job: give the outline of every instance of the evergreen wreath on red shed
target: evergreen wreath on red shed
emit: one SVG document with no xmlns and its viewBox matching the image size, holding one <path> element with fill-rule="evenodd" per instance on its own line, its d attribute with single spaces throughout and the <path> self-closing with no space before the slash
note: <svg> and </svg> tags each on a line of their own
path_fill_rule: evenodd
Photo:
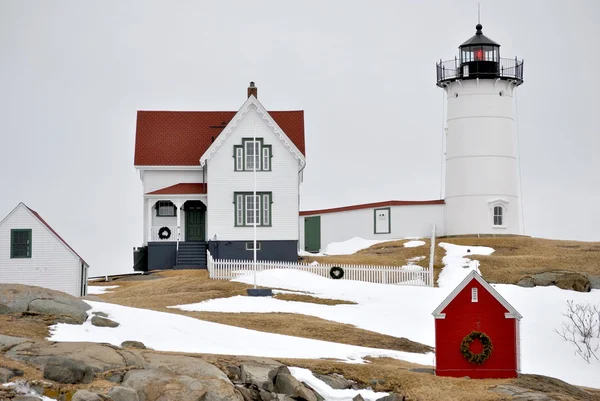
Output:
<svg viewBox="0 0 600 401">
<path fill-rule="evenodd" d="M 481 365 L 489 358 L 493 350 L 493 346 L 490 337 L 484 333 L 477 331 L 473 331 L 466 336 L 463 340 L 461 344 L 460 350 L 462 354 L 468 362 Z M 482 352 L 477 354 L 472 353 L 470 349 L 470 343 L 476 339 L 479 339 L 482 344 L 483 348 Z"/>
</svg>

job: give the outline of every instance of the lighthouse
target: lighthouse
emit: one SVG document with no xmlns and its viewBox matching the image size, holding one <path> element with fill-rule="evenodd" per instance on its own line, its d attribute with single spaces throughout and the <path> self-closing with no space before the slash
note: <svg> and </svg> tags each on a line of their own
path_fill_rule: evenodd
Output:
<svg viewBox="0 0 600 401">
<path fill-rule="evenodd" d="M 511 235 L 522 235 L 519 166 L 513 108 L 516 87 L 523 83 L 523 61 L 516 58 L 501 58 L 500 45 L 483 34 L 481 24 L 477 24 L 475 35 L 459 46 L 459 55 L 452 60 L 437 63 L 437 86 L 443 88 L 447 99 L 445 165 L 445 235 L 474 235 L 478 234 Z"/>
</svg>

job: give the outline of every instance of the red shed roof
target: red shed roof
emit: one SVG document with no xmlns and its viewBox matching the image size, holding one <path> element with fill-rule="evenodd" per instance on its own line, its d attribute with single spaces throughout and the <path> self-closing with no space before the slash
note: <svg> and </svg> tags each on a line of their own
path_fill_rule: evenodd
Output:
<svg viewBox="0 0 600 401">
<path fill-rule="evenodd" d="M 30 208 L 23 203 L 23 207 L 24 205 L 37 219 L 53 233 L 57 238 L 60 241 L 74 254 L 86 265 L 89 266 L 81 256 L 62 238 L 44 219 L 34 210 Z"/>
<path fill-rule="evenodd" d="M 201 157 L 235 115 L 236 111 L 138 111 L 137 118 L 134 166 L 191 166 L 198 165 Z M 270 115 L 303 155 L 305 155 L 304 112 L 300 111 L 269 111 Z"/>
<path fill-rule="evenodd" d="M 368 203 L 334 208 L 314 210 L 300 211 L 301 216 L 329 213 L 355 210 L 373 208 L 379 207 L 398 206 L 430 205 L 441 205 L 446 202 L 443 200 L 436 200 L 414 201 L 405 201 L 391 200 L 382 202 Z"/>
<path fill-rule="evenodd" d="M 174 185 L 157 190 L 147 193 L 150 195 L 170 195 L 193 194 L 207 194 L 207 183 L 180 183 L 175 185 Z"/>
<path fill-rule="evenodd" d="M 446 298 L 431 314 L 437 319 L 444 319 L 445 315 L 444 310 L 465 287 L 473 280 L 478 281 L 504 308 L 509 311 L 504 317 L 511 318 L 521 319 L 522 317 L 516 309 L 511 305 L 485 280 L 473 269 L 465 278 Z"/>
</svg>

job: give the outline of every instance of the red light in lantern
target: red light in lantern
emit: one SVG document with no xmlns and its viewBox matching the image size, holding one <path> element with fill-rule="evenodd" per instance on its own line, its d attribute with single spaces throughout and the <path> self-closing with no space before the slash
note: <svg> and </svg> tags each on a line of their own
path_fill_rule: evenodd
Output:
<svg viewBox="0 0 600 401">
<path fill-rule="evenodd" d="M 475 51 L 475 59 L 479 61 L 479 60 L 483 60 L 483 53 L 482 49 L 479 49 Z"/>
</svg>

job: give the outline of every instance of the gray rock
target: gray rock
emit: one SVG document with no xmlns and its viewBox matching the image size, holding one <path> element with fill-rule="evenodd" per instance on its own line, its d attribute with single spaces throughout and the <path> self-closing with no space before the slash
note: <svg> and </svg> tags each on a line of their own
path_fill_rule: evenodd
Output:
<svg viewBox="0 0 600 401">
<path fill-rule="evenodd" d="M 560 275 L 559 273 L 546 272 L 544 273 L 537 274 L 532 277 L 534 281 L 535 286 L 547 286 L 554 285 L 557 279 Z"/>
<path fill-rule="evenodd" d="M 277 395 L 275 393 L 262 389 L 259 390 L 260 400 L 263 401 L 270 401 L 275 400 L 277 399 Z"/>
<path fill-rule="evenodd" d="M 246 388 L 245 386 L 237 385 L 236 384 L 235 388 L 241 395 L 242 396 L 244 401 L 253 401 L 260 400 L 260 395 L 259 391 L 253 388 Z"/>
<path fill-rule="evenodd" d="M 556 282 L 556 286 L 562 289 L 572 290 L 580 292 L 590 292 L 591 288 L 590 282 L 587 277 L 580 274 L 574 273 L 570 273 L 568 274 L 564 274 L 557 278 Z"/>
<path fill-rule="evenodd" d="M 213 378 L 221 380 L 231 385 L 231 383 L 227 375 L 215 366 L 201 359 L 187 356 L 145 353 L 146 364 L 147 368 L 166 369 L 177 375 L 183 375 L 196 378 Z"/>
<path fill-rule="evenodd" d="M 350 389 L 353 383 L 353 382 L 347 380 L 340 375 L 323 375 L 315 374 L 315 376 L 327 384 L 334 389 Z"/>
<path fill-rule="evenodd" d="M 241 381 L 249 385 L 254 385 L 261 389 L 269 391 L 273 391 L 273 381 L 269 378 L 269 374 L 274 368 L 270 366 L 252 363 L 247 363 L 240 366 L 241 374 Z"/>
<path fill-rule="evenodd" d="M 97 373 L 105 372 L 111 370 L 134 366 L 141 367 L 145 365 L 144 359 L 136 353 L 140 351 L 121 349 L 112 345 L 82 342 L 72 342 L 52 343 L 44 341 L 38 342 L 28 342 L 17 345 L 5 353 L 6 357 L 17 360 L 28 362 L 42 368 L 50 358 L 57 356 L 81 362 L 90 367 Z"/>
<path fill-rule="evenodd" d="M 124 373 L 116 371 L 114 372 L 112 371 L 104 374 L 104 379 L 111 382 L 120 384 L 123 380 L 124 376 Z"/>
<path fill-rule="evenodd" d="M 377 401 L 405 401 L 405 397 L 400 395 L 396 393 L 390 393 L 389 395 L 376 400 Z"/>
<path fill-rule="evenodd" d="M 108 314 L 105 313 L 100 311 L 99 311 L 92 312 L 92 315 L 96 316 L 105 317 L 103 318 L 108 318 Z"/>
<path fill-rule="evenodd" d="M 119 323 L 109 319 L 97 316 L 93 316 L 91 320 L 92 325 L 99 327 L 107 327 L 114 328 L 119 326 L 120 324 Z"/>
<path fill-rule="evenodd" d="M 1 304 L 0 305 L 0 314 L 7 314 L 12 313 L 12 311 L 7 305 Z"/>
<path fill-rule="evenodd" d="M 23 395 L 12 398 L 12 401 L 40 401 L 41 399 L 40 397 L 29 395 Z"/>
<path fill-rule="evenodd" d="M 515 284 L 519 286 L 528 288 L 535 287 L 534 279 L 531 277 L 525 277 Z"/>
<path fill-rule="evenodd" d="M 591 288 L 594 289 L 600 289 L 600 275 L 596 275 L 586 274 L 586 276 L 588 279 L 590 283 Z"/>
<path fill-rule="evenodd" d="M 43 377 L 46 379 L 55 381 L 61 383 L 69 384 L 90 383 L 94 380 L 95 375 L 92 368 L 84 363 L 63 357 L 57 356 L 52 356 L 46 362 L 43 371 Z"/>
<path fill-rule="evenodd" d="M 3 352 L 17 345 L 28 342 L 32 342 L 32 340 L 26 338 L 18 337 L 3 335 L 0 334 L 0 352 Z"/>
<path fill-rule="evenodd" d="M 1 367 L 0 368 L 0 384 L 9 382 L 10 379 L 16 376 L 15 372 L 12 370 L 7 368 Z"/>
<path fill-rule="evenodd" d="M 30 302 L 28 309 L 28 311 L 47 315 L 55 315 L 60 318 L 62 316 L 66 317 L 64 323 L 69 323 L 74 322 L 74 324 L 82 324 L 87 318 L 87 311 L 80 306 L 82 305 L 73 305 L 61 303 L 51 299 L 35 299 Z"/>
<path fill-rule="evenodd" d="M 79 310 L 86 311 L 91 308 L 89 305 L 77 298 L 62 292 L 40 287 L 17 284 L 0 284 L 0 303 L 9 308 L 13 313 L 24 312 L 28 311 L 30 303 L 35 300 L 51 300 L 59 304 L 67 305 Z"/>
<path fill-rule="evenodd" d="M 287 366 L 283 365 L 278 366 L 276 362 L 270 366 L 276 366 L 269 372 L 268 376 L 269 380 L 274 383 L 275 381 L 276 376 L 280 373 L 291 374 L 291 373 Z"/>
<path fill-rule="evenodd" d="M 136 391 L 130 388 L 123 387 L 117 386 L 109 390 L 108 395 L 113 401 L 139 401 L 138 395 Z"/>
<path fill-rule="evenodd" d="M 136 341 L 129 341 L 129 340 L 121 343 L 121 347 L 126 348 L 146 349 L 146 347 L 142 342 Z"/>
<path fill-rule="evenodd" d="M 354 401 L 364 401 L 364 398 L 360 395 L 362 394 L 358 394 L 351 400 Z"/>
<path fill-rule="evenodd" d="M 228 380 L 226 381 L 213 377 L 193 377 L 175 374 L 167 369 L 150 368 L 152 369 L 131 370 L 126 374 L 122 386 L 134 389 L 138 394 L 140 401 L 154 401 L 159 399 L 163 401 L 243 401 L 243 397 L 238 390 L 234 389 L 233 385 Z"/>
<path fill-rule="evenodd" d="M 103 399 L 97 394 L 90 392 L 86 390 L 78 390 L 74 395 L 72 399 L 72 401 L 103 401 Z"/>
<path fill-rule="evenodd" d="M 291 375 L 283 373 L 277 375 L 275 382 L 275 391 L 279 394 L 284 394 L 288 395 L 293 398 L 302 398 L 307 401 L 317 401 L 316 395 L 295 378 Z"/>
</svg>

